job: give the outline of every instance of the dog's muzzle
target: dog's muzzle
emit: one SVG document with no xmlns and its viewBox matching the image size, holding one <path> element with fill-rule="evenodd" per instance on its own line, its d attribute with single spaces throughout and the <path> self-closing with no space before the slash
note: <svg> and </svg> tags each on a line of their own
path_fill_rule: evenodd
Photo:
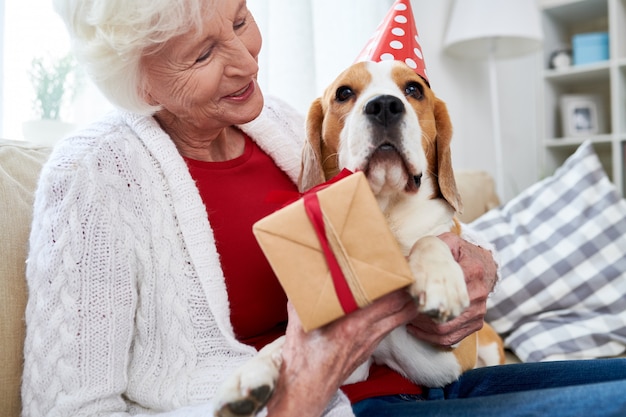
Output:
<svg viewBox="0 0 626 417">
<path fill-rule="evenodd" d="M 386 128 L 393 125 L 399 121 L 405 112 L 405 107 L 402 101 L 398 98 L 392 95 L 381 95 L 372 99 L 365 104 L 364 111 L 369 120 Z"/>
<path fill-rule="evenodd" d="M 417 192 L 421 185 L 421 173 L 416 173 L 406 156 L 403 141 L 402 121 L 407 112 L 402 99 L 392 95 L 379 95 L 369 100 L 363 108 L 364 114 L 371 126 L 371 139 L 372 152 L 369 156 L 364 171 L 368 177 L 373 169 L 382 169 L 386 171 L 394 167 L 400 167 L 404 174 L 404 191 L 410 193 Z M 397 183 L 398 177 L 391 182 Z"/>
</svg>

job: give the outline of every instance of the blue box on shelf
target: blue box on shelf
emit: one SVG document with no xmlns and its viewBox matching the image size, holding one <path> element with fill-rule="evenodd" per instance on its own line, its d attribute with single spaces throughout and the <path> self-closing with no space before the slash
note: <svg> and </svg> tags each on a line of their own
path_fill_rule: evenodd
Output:
<svg viewBox="0 0 626 417">
<path fill-rule="evenodd" d="M 573 52 L 573 64 L 578 65 L 591 63 L 608 60 L 609 58 L 609 36 L 607 32 L 595 32 L 591 33 L 585 33 L 574 35 L 572 40 Z"/>
</svg>

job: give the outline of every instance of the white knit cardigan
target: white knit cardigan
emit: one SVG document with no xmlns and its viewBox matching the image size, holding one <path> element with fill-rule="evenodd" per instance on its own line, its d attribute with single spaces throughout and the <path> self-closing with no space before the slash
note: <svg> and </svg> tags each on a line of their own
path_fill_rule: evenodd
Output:
<svg viewBox="0 0 626 417">
<path fill-rule="evenodd" d="M 164 416 L 211 416 L 211 400 L 220 382 L 256 352 L 253 348 L 238 342 L 234 336 L 224 278 L 203 202 L 182 158 L 171 140 L 152 117 L 115 113 L 76 136 L 60 142 L 43 169 L 36 194 L 27 271 L 29 299 L 26 311 L 27 330 L 22 392 L 24 417 L 117 416 L 144 414 Z M 242 127 L 295 183 L 299 171 L 304 122 L 301 116 L 278 101 L 267 98 L 261 117 Z M 353 416 L 350 405 L 345 396 L 339 392 L 328 407 L 327 416 Z"/>
</svg>

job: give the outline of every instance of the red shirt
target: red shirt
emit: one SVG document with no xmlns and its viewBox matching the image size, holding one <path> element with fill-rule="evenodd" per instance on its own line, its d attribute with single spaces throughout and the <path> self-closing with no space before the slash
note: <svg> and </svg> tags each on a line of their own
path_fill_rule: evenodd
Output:
<svg viewBox="0 0 626 417">
<path fill-rule="evenodd" d="M 297 188 L 285 173 L 276 166 L 272 159 L 259 148 L 249 137 L 245 136 L 245 149 L 240 157 L 225 162 L 205 162 L 185 158 L 192 177 L 196 182 L 211 224 L 225 277 L 229 298 L 232 323 L 237 339 L 258 349 L 284 333 L 287 320 L 286 304 L 287 298 L 252 233 L 252 225 L 258 220 L 280 208 L 283 204 L 269 201 L 266 196 L 277 191 L 297 192 Z M 373 366 L 368 381 L 344 386 L 344 390 L 352 402 L 378 395 L 391 395 L 399 393 L 414 394 L 421 392 L 419 388 L 385 366 Z"/>
</svg>

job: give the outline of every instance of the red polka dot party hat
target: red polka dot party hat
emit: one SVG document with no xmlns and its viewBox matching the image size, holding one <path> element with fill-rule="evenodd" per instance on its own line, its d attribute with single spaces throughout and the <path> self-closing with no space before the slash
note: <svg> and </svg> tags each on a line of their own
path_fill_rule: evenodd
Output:
<svg viewBox="0 0 626 417">
<path fill-rule="evenodd" d="M 398 60 L 404 62 L 428 82 L 428 77 L 411 6 L 410 0 L 396 0 L 375 32 L 357 58 L 355 62 L 366 61 Z"/>
</svg>

